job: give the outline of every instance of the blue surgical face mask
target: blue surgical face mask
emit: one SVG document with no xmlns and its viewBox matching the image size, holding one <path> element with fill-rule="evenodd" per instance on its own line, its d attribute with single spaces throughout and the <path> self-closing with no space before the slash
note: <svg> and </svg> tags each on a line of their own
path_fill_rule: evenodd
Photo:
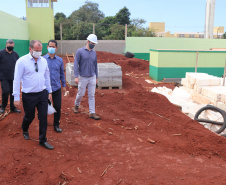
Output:
<svg viewBox="0 0 226 185">
<path fill-rule="evenodd" d="M 49 47 L 48 50 L 49 54 L 54 54 L 56 49 L 57 48 L 53 48 Z"/>
<path fill-rule="evenodd" d="M 90 43 L 89 44 L 89 48 L 92 49 L 96 46 Z"/>
</svg>

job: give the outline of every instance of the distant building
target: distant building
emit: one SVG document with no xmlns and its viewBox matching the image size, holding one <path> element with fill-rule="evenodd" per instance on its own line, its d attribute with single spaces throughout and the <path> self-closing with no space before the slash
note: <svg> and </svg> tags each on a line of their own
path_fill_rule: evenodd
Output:
<svg viewBox="0 0 226 185">
<path fill-rule="evenodd" d="M 149 29 L 153 30 L 156 34 L 156 37 L 174 37 L 174 35 L 169 32 L 171 31 L 165 31 L 165 22 L 149 22 Z"/>
<path fill-rule="evenodd" d="M 204 38 L 204 32 L 175 32 L 174 37 L 187 38 Z M 219 33 L 221 32 L 215 32 L 214 30 L 213 36 L 214 39 L 222 39 L 223 37 L 224 32 L 223 34 L 223 32 Z M 214 28 L 215 31 L 215 28 L 219 28 L 217 27 Z M 224 31 L 224 26 L 223 29 Z"/>
<path fill-rule="evenodd" d="M 155 30 L 156 33 L 161 32 L 165 32 L 165 22 L 149 22 L 149 29 Z"/>
<path fill-rule="evenodd" d="M 175 32 L 175 34 L 171 34 L 170 31 L 165 31 L 165 23 L 163 22 L 149 22 L 149 29 L 153 30 L 156 33 L 156 37 L 170 37 L 187 38 L 204 38 L 204 32 Z M 219 38 L 219 39 L 223 38 L 224 31 L 224 27 L 220 26 L 221 27 L 214 27 L 214 28 L 213 38 Z"/>
</svg>

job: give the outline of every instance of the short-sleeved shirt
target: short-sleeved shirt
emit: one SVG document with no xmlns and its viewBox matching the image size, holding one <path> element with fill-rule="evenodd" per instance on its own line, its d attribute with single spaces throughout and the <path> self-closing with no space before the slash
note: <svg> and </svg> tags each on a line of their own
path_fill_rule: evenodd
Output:
<svg viewBox="0 0 226 185">
<path fill-rule="evenodd" d="M 4 50 L 0 50 L 0 80 L 13 80 L 14 78 L 14 73 L 16 61 L 19 59 L 19 55 L 16 53 L 18 52 L 12 51 L 12 53 L 9 53 L 5 50 L 7 49 L 2 49 Z"/>
</svg>

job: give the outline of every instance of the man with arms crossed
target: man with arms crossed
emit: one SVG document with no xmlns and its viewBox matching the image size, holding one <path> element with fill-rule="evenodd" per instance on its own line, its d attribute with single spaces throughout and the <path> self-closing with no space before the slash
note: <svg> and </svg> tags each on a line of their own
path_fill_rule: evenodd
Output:
<svg viewBox="0 0 226 185">
<path fill-rule="evenodd" d="M 54 147 L 47 142 L 46 134 L 47 128 L 47 120 L 48 98 L 52 100 L 52 94 L 51 96 L 52 91 L 50 83 L 50 78 L 48 66 L 46 59 L 41 57 L 42 51 L 42 43 L 37 40 L 33 40 L 30 42 L 29 53 L 18 60 L 16 64 L 13 85 L 13 92 L 15 104 L 17 106 L 20 102 L 20 84 L 22 80 L 22 100 L 25 114 L 23 120 L 22 125 L 23 135 L 26 140 L 30 139 L 28 130 L 31 123 L 35 117 L 35 108 L 36 106 L 38 111 L 39 127 L 39 144 L 47 149 L 53 149 Z"/>
</svg>

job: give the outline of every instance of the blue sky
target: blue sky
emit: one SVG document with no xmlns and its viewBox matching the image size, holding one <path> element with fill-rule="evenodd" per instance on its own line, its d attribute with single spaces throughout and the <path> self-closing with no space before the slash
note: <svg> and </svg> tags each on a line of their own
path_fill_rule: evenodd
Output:
<svg viewBox="0 0 226 185">
<path fill-rule="evenodd" d="M 107 16 L 114 16 L 119 10 L 125 6 L 128 8 L 131 14 L 131 18 L 141 18 L 147 21 L 147 23 L 143 26 L 148 27 L 148 22 L 161 22 L 165 22 L 166 27 L 166 31 L 170 31 L 173 33 L 178 31 L 195 32 L 204 32 L 205 14 L 206 0 L 91 0 L 91 1 L 99 4 L 99 9 Z M 25 0 L 0 0 L 0 10 L 1 10 L 17 17 L 26 16 L 25 4 Z M 85 0 L 58 0 L 58 2 L 54 3 L 54 13 L 61 12 L 68 16 L 75 10 L 85 4 Z M 215 13 L 215 17 L 214 26 L 224 26 L 226 32 L 226 20 L 225 22 L 226 14 L 226 0 L 216 0 Z"/>
</svg>

